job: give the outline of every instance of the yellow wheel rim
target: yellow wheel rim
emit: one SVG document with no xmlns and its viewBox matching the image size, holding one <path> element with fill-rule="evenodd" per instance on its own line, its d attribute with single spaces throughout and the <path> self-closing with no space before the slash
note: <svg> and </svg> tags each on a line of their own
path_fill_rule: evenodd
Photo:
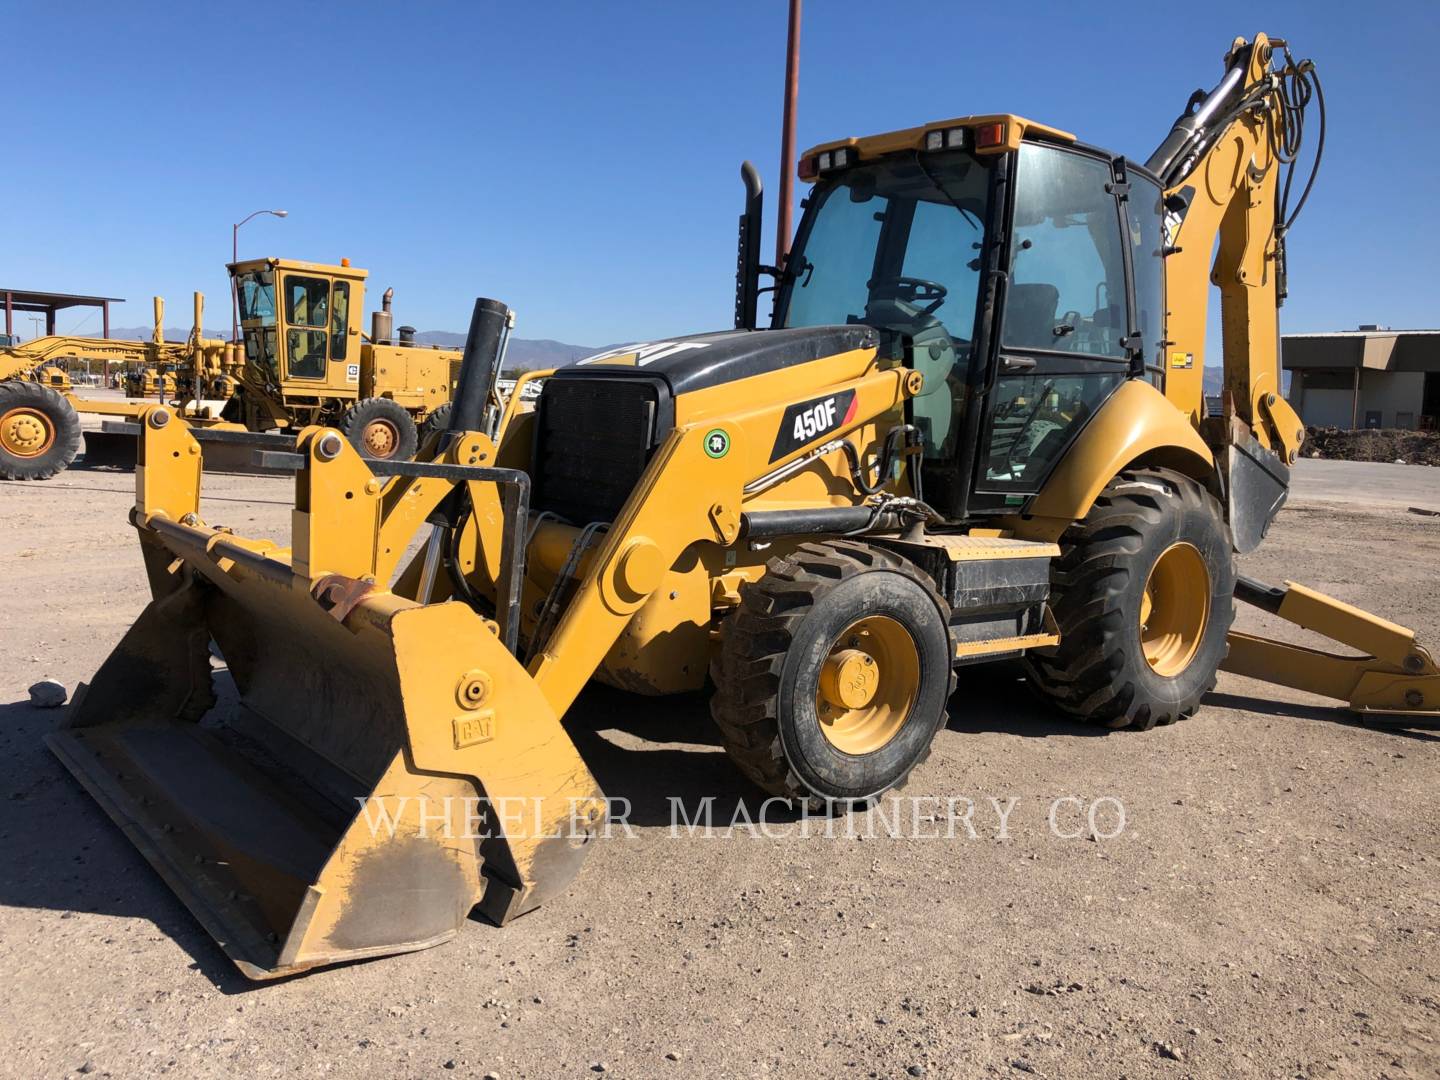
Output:
<svg viewBox="0 0 1440 1080">
<path fill-rule="evenodd" d="M 366 453 L 373 458 L 387 458 L 393 455 L 399 443 L 399 433 L 395 425 L 387 420 L 375 420 L 366 425 L 362 437 Z"/>
<path fill-rule="evenodd" d="M 858 756 L 875 752 L 890 742 L 904 725 L 914 703 L 920 679 L 920 659 L 915 641 L 902 624 L 886 616 L 873 616 L 852 622 L 835 640 L 821 668 L 815 699 L 821 730 L 828 742 L 842 753 Z"/>
<path fill-rule="evenodd" d="M 36 409 L 24 406 L 13 408 L 0 417 L 0 448 L 12 456 L 23 458 L 37 457 L 47 451 L 55 440 L 55 430 L 47 415 Z"/>
<path fill-rule="evenodd" d="M 1173 677 L 1186 670 L 1198 651 L 1209 621 L 1211 585 L 1208 569 L 1199 550 L 1189 542 L 1178 542 L 1166 549 L 1153 566 L 1146 584 L 1139 615 L 1139 633 L 1144 656 L 1150 667 L 1160 676 Z"/>
</svg>

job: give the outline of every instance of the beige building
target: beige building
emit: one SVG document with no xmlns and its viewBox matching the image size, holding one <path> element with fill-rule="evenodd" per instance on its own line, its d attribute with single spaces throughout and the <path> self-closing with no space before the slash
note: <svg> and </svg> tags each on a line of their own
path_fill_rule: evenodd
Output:
<svg viewBox="0 0 1440 1080">
<path fill-rule="evenodd" d="M 1307 426 L 1350 428 L 1440 429 L 1440 330 L 1394 331 L 1376 326 L 1363 325 L 1355 331 L 1285 335 L 1282 340 L 1282 365 L 1292 375 L 1288 399 Z"/>
</svg>

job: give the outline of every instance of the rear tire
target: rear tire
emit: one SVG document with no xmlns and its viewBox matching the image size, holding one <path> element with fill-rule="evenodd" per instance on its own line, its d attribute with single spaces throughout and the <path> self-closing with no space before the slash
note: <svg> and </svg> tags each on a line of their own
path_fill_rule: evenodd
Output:
<svg viewBox="0 0 1440 1080">
<path fill-rule="evenodd" d="M 73 406 L 65 396 L 39 383 L 16 379 L 0 382 L 0 480 L 45 480 L 69 467 L 79 451 L 81 434 L 79 418 Z"/>
<path fill-rule="evenodd" d="M 772 561 L 761 580 L 742 589 L 742 602 L 722 623 L 722 643 L 711 672 L 716 689 L 710 706 L 727 754 L 747 777 L 767 792 L 819 810 L 827 801 L 863 801 L 901 785 L 929 754 L 932 740 L 944 723 L 953 676 L 948 606 L 921 572 L 897 555 L 856 542 L 805 543 L 793 555 Z"/>
<path fill-rule="evenodd" d="M 428 415 L 420 428 L 420 441 L 423 443 L 433 435 L 447 430 L 453 408 L 453 403 L 447 402 L 439 406 Z"/>
<path fill-rule="evenodd" d="M 419 435 L 413 420 L 404 408 L 389 398 L 369 398 L 356 402 L 345 411 L 339 426 L 340 430 L 364 457 L 382 460 L 412 460 L 417 452 Z"/>
<path fill-rule="evenodd" d="M 1218 501 L 1195 480 L 1164 469 L 1125 470 L 1106 487 L 1085 519 L 1067 531 L 1061 542 L 1063 553 L 1052 574 L 1052 607 L 1062 638 L 1055 649 L 1026 654 L 1028 679 L 1043 698 L 1076 717 L 1111 728 L 1148 729 L 1190 716 L 1215 684 L 1217 670 L 1227 651 L 1226 636 L 1233 620 L 1235 572 L 1229 533 Z"/>
</svg>

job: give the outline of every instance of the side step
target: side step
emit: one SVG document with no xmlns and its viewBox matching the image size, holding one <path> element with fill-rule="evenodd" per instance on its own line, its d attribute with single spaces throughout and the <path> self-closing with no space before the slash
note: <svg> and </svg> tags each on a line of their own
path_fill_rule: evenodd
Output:
<svg viewBox="0 0 1440 1080">
<path fill-rule="evenodd" d="M 951 607 L 950 627 L 957 665 L 1018 655 L 1028 649 L 1051 647 L 1060 643 L 1058 628 L 1048 606 L 1051 561 L 1060 555 L 1058 545 L 999 536 L 926 534 L 918 539 L 876 538 L 872 542 L 897 552 L 929 573 Z"/>
</svg>

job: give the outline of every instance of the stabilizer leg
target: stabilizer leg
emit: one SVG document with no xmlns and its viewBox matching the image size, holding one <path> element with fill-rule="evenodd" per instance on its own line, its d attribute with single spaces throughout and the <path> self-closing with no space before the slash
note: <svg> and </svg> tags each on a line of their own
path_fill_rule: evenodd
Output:
<svg viewBox="0 0 1440 1080">
<path fill-rule="evenodd" d="M 1358 655 L 1336 654 L 1240 632 L 1229 634 L 1229 655 L 1221 666 L 1223 670 L 1346 702 L 1349 708 L 1360 713 L 1406 714 L 1422 721 L 1407 726 L 1440 727 L 1440 671 L 1428 650 L 1418 642 L 1416 632 L 1309 588 L 1289 582 L 1279 589 L 1244 577 L 1237 579 L 1236 598 L 1355 650 Z"/>
</svg>

